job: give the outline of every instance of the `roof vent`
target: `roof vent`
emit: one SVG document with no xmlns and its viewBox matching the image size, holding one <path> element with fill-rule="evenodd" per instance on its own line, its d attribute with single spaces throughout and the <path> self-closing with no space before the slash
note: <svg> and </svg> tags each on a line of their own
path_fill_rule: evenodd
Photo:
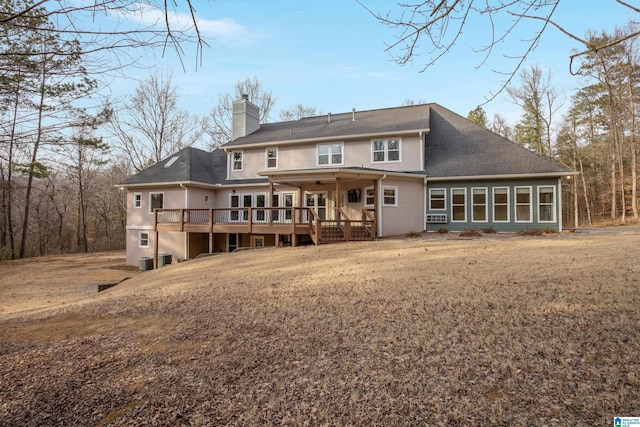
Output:
<svg viewBox="0 0 640 427">
<path fill-rule="evenodd" d="M 355 108 L 352 108 L 352 121 L 355 121 Z"/>
<path fill-rule="evenodd" d="M 329 111 L 328 116 L 328 123 L 331 123 L 331 114 Z"/>
</svg>

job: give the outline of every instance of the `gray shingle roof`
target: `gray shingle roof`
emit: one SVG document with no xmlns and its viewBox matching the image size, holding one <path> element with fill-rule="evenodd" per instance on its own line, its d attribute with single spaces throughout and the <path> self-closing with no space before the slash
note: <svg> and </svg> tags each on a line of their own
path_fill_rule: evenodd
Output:
<svg viewBox="0 0 640 427">
<path fill-rule="evenodd" d="M 437 104 L 431 104 L 430 125 L 430 132 L 426 136 L 425 159 L 426 174 L 430 177 L 450 177 L 473 176 L 511 175 L 556 174 L 560 176 L 570 172 L 568 168 L 536 154 L 519 145 L 496 134 Z"/>
<path fill-rule="evenodd" d="M 356 112 L 354 121 L 351 113 L 333 114 L 329 123 L 326 115 L 300 119 L 296 121 L 263 124 L 256 132 L 228 143 L 223 147 L 231 147 L 255 144 L 319 139 L 346 138 L 351 136 L 380 134 L 407 131 L 427 130 L 425 153 L 425 171 L 407 171 L 426 175 L 432 178 L 509 175 L 534 175 L 539 174 L 560 176 L 572 172 L 565 167 L 533 153 L 517 144 L 498 135 L 437 104 L 418 105 Z M 210 153 L 196 148 L 185 148 L 127 180 L 122 185 L 129 186 L 174 182 L 194 182 L 206 184 L 236 184 L 265 183 L 268 179 L 262 179 L 227 181 L 227 153 L 221 148 Z M 177 158 L 170 166 L 165 167 L 173 158 Z"/>
<path fill-rule="evenodd" d="M 187 147 L 155 164 L 130 178 L 121 184 L 125 186 L 130 185 L 175 182 L 197 182 L 207 184 L 215 184 L 226 177 L 226 156 L 223 150 L 216 150 L 210 153 L 193 147 Z"/>
<path fill-rule="evenodd" d="M 261 124 L 259 129 L 251 134 L 237 139 L 224 145 L 224 147 L 232 147 L 260 143 L 295 141 L 310 139 L 337 138 L 367 134 L 399 132 L 410 130 L 424 130 L 429 128 L 429 104 L 422 105 L 362 111 L 355 111 L 355 121 L 352 113 L 332 114 L 330 122 L 327 115 L 304 118 L 294 121 Z"/>
</svg>

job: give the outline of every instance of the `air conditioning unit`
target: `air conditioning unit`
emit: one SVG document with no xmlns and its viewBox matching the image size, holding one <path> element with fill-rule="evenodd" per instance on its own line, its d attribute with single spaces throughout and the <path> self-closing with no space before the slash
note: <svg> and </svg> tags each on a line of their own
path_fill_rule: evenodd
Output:
<svg viewBox="0 0 640 427">
<path fill-rule="evenodd" d="M 447 214 L 427 214 L 426 217 L 426 223 L 445 224 L 447 223 Z"/>
<path fill-rule="evenodd" d="M 139 270 L 142 271 L 152 270 L 153 268 L 153 258 L 151 257 L 141 257 L 139 260 Z"/>
</svg>

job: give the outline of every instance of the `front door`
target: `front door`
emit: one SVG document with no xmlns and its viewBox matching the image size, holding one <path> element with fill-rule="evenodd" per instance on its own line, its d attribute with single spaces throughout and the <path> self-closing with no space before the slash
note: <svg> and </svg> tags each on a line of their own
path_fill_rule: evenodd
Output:
<svg viewBox="0 0 640 427">
<path fill-rule="evenodd" d="M 305 206 L 311 208 L 315 211 L 317 215 L 320 220 L 327 220 L 327 192 L 314 192 L 312 193 L 305 193 Z"/>
</svg>

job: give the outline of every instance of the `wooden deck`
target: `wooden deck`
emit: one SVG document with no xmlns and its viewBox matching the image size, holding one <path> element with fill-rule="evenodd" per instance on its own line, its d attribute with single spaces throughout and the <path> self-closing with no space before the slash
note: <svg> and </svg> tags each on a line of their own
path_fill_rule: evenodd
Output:
<svg viewBox="0 0 640 427">
<path fill-rule="evenodd" d="M 370 210 L 362 210 L 362 220 L 350 220 L 340 208 L 336 210 L 336 220 L 321 220 L 313 209 L 296 207 L 280 208 L 248 208 L 189 209 L 155 209 L 154 214 L 154 231 L 206 233 L 286 234 L 291 235 L 309 235 L 315 244 L 355 240 L 371 240 L 375 238 L 376 232 L 375 218 Z"/>
</svg>

